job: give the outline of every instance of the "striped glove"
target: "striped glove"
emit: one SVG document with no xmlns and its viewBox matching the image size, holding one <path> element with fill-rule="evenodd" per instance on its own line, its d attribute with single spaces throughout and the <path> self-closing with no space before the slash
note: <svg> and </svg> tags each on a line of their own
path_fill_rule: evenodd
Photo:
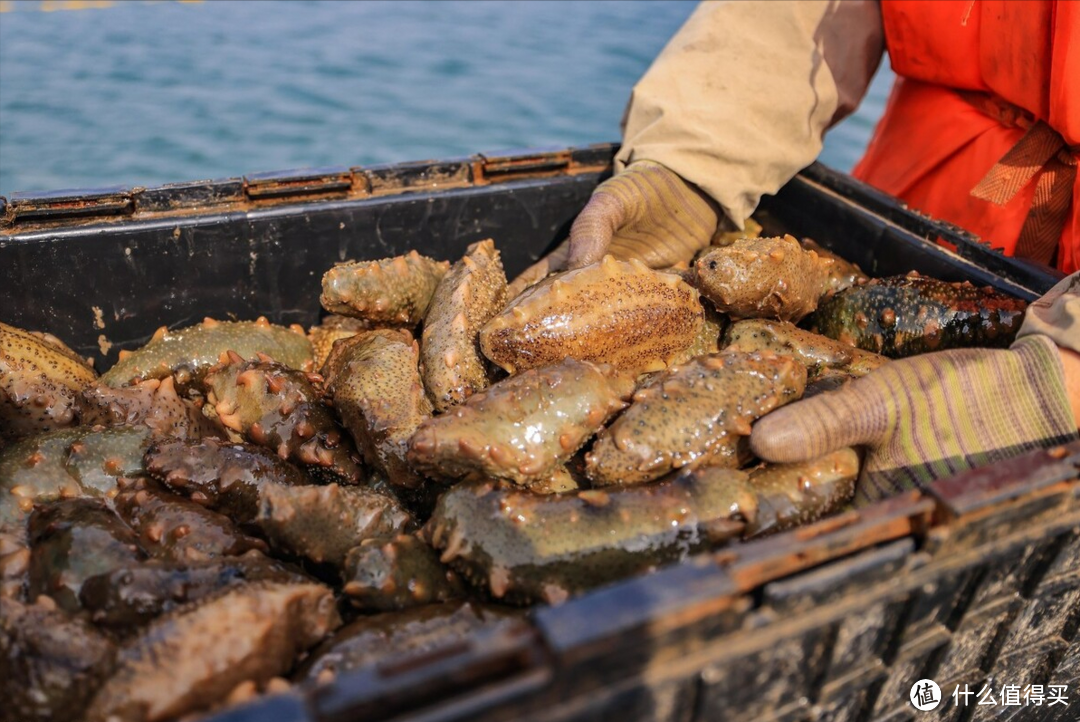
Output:
<svg viewBox="0 0 1080 722">
<path fill-rule="evenodd" d="M 813 458 L 848 445 L 866 445 L 867 453 L 856 494 L 856 504 L 868 503 L 958 472 L 1032 450 L 1077 438 L 1077 420 L 1070 404 L 1060 351 L 1048 335 L 1034 334 L 1018 339 L 1009 350 L 967 349 L 937 352 L 894 361 L 838 390 L 783 407 L 758 421 L 751 434 L 751 449 L 764 460 L 775 462 L 794 462 Z"/>
<path fill-rule="evenodd" d="M 714 202 L 675 173 L 655 162 L 643 160 L 634 162 L 623 171 L 599 185 L 573 224 L 569 239 L 513 281 L 508 289 L 511 297 L 553 272 L 578 268 L 600 260 L 606 253 L 622 260 L 637 258 L 652 268 L 670 267 L 682 261 L 689 262 L 700 249 L 708 246 L 717 228 L 720 215 Z"/>
<path fill-rule="evenodd" d="M 709 245 L 718 223 L 719 213 L 715 205 L 708 197 L 661 164 L 646 160 L 632 163 L 622 172 L 600 185 L 572 226 L 567 268 L 577 268 L 598 261 L 608 253 L 622 260 L 638 258 L 654 269 L 691 261 L 696 252 Z"/>
</svg>

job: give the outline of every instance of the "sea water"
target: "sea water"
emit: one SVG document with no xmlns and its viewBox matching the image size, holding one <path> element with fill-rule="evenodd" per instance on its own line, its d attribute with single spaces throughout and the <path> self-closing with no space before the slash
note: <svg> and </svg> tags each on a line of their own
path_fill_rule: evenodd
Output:
<svg viewBox="0 0 1080 722">
<path fill-rule="evenodd" d="M 623 2 L 250 2 L 116 2 L 0 0 L 0 193 L 109 186 L 147 186 L 301 167 L 350 166 L 450 157 L 511 148 L 558 147 L 619 140 L 619 123 L 632 86 L 697 5 L 679 0 Z M 862 153 L 892 82 L 886 61 L 857 113 L 829 132 L 821 161 L 847 171 Z"/>
</svg>

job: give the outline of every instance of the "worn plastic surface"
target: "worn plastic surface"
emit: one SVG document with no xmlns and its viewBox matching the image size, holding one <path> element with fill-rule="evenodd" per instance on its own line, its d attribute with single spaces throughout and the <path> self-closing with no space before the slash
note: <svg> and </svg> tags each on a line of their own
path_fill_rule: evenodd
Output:
<svg viewBox="0 0 1080 722">
<path fill-rule="evenodd" d="M 557 607 L 536 609 L 522 627 L 497 638 L 480 637 L 351 673 L 310 694 L 296 690 L 218 715 L 214 722 L 278 719 L 299 722 L 376 719 L 479 722 L 509 720 L 911 720 L 921 718 L 907 700 L 913 681 L 930 676 L 948 693 L 956 683 L 1068 684 L 1070 697 L 1080 696 L 1080 443 L 1057 451 L 1043 451 L 937 483 L 929 494 L 910 494 L 597 590 Z M 319 317 L 319 278 L 331 263 L 348 258 L 378 258 L 412 249 L 453 261 L 474 241 L 494 237 L 511 277 L 564 238 L 573 219 L 610 168 L 614 145 L 587 148 L 513 152 L 383 167 L 304 170 L 152 188 L 19 195 L 0 204 L 0 319 L 22 327 L 49 330 L 107 369 L 120 349 L 141 346 L 159 325 L 183 326 L 208 316 L 311 324 Z M 768 232 L 809 236 L 879 275 L 918 271 L 950 280 L 972 280 L 1033 300 L 1056 281 L 1055 272 L 1002 257 L 955 228 L 909 212 L 889 197 L 819 165 L 810 167 L 762 205 L 757 216 Z M 933 719 L 1072 720 L 1080 698 L 1068 706 L 953 708 L 948 697 Z M 936 245 L 939 236 L 956 246 L 956 253 Z"/>
</svg>

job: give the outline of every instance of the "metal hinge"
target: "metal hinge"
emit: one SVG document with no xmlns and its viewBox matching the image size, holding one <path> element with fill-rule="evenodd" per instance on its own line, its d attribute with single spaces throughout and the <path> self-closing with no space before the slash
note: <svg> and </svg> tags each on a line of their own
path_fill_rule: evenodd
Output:
<svg viewBox="0 0 1080 722">
<path fill-rule="evenodd" d="M 528 149 L 521 151 L 506 151 L 493 154 L 478 154 L 479 159 L 474 166 L 474 183 L 478 185 L 490 182 L 498 182 L 533 177 L 546 177 L 567 171 L 571 164 L 571 153 L 569 149 L 547 150 Z"/>
<path fill-rule="evenodd" d="M 357 178 L 366 179 L 371 196 L 380 196 L 396 194 L 411 191 L 432 191 L 472 186 L 472 172 L 474 157 L 426 161 L 380 165 L 368 167 L 356 167 L 352 169 Z"/>
<path fill-rule="evenodd" d="M 348 168 L 310 168 L 268 172 L 249 175 L 244 177 L 244 191 L 251 200 L 277 199 L 299 196 L 322 196 L 334 194 L 346 195 L 353 189 L 354 179 L 352 171 Z"/>
<path fill-rule="evenodd" d="M 108 215 L 129 215 L 134 209 L 134 196 L 144 189 L 116 186 L 106 188 L 87 190 L 61 190 L 49 192 L 26 192 L 14 193 L 7 201 L 5 212 L 5 220 L 11 224 L 25 220 L 49 220 Z"/>
</svg>

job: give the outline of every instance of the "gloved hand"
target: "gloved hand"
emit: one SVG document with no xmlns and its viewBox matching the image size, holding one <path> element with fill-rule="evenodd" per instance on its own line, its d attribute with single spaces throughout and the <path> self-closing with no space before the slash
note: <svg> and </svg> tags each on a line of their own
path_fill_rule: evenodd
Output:
<svg viewBox="0 0 1080 722">
<path fill-rule="evenodd" d="M 1035 334 L 1018 339 L 1009 350 L 968 349 L 945 351 L 896 360 L 839 389 L 783 407 L 759 420 L 752 430 L 750 446 L 760 458 L 774 462 L 792 462 L 814 458 L 844 446 L 865 445 L 867 453 L 856 493 L 856 504 L 865 504 L 973 467 L 1077 438 L 1077 422 L 1063 370 L 1063 353 L 1047 335 Z"/>
<path fill-rule="evenodd" d="M 623 171 L 598 186 L 588 203 L 574 222 L 568 241 L 528 269 L 511 284 L 509 291 L 511 297 L 552 272 L 577 268 L 598 261 L 607 253 L 621 260 L 637 258 L 652 268 L 661 268 L 692 260 L 697 251 L 708 246 L 717 227 L 720 214 L 715 203 L 704 194 L 659 163 L 644 160 L 633 162 Z"/>
</svg>

